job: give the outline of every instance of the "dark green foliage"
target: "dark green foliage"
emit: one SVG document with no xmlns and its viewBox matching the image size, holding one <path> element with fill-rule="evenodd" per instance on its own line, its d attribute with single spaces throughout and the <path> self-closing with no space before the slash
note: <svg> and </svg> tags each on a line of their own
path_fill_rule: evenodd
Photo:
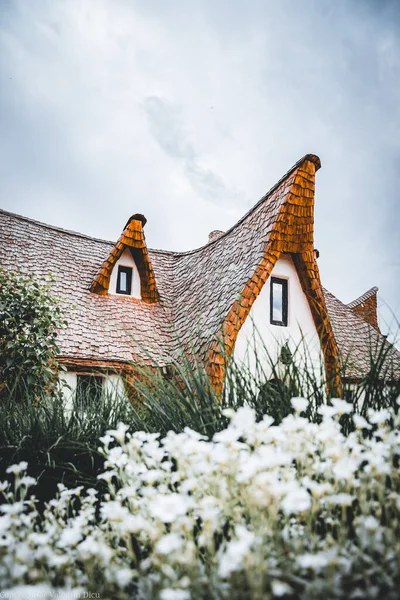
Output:
<svg viewBox="0 0 400 600">
<path fill-rule="evenodd" d="M 115 428 L 119 422 L 131 423 L 134 429 L 139 427 L 136 413 L 128 400 L 115 394 L 104 394 L 94 403 L 92 398 L 86 398 L 84 411 L 80 403 L 74 403 L 68 411 L 59 397 L 45 397 L 36 405 L 26 405 L 13 402 L 3 402 L 0 413 L 0 480 L 6 478 L 5 471 L 10 464 L 25 460 L 29 463 L 29 473 L 39 478 L 39 485 L 35 491 L 40 500 L 44 501 L 54 496 L 57 483 L 62 482 L 68 486 L 82 485 L 102 489 L 96 475 L 103 471 L 103 458 L 98 451 L 100 443 L 99 438 L 109 429 Z"/>
<path fill-rule="evenodd" d="M 59 369 L 56 359 L 59 349 L 57 345 L 57 329 L 64 325 L 62 314 L 55 299 L 51 296 L 49 284 L 40 283 L 32 276 L 22 276 L 0 270 L 0 400 L 4 398 L 12 398 L 18 402 L 36 402 L 43 397 L 43 393 L 53 393 Z"/>
</svg>

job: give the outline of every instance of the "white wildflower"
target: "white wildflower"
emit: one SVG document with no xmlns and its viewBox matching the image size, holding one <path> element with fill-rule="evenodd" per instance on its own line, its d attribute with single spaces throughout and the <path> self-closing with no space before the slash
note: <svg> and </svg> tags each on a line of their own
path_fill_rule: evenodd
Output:
<svg viewBox="0 0 400 600">
<path fill-rule="evenodd" d="M 344 414 L 349 414 L 354 411 L 353 410 L 353 405 L 342 399 L 338 398 L 332 398 L 331 401 L 332 405 L 336 412 L 336 414 L 340 416 Z"/>
<path fill-rule="evenodd" d="M 286 595 L 290 595 L 292 592 L 292 588 L 286 583 L 279 580 L 273 580 L 271 584 L 271 585 L 273 596 L 278 597 L 282 597 Z"/>
<path fill-rule="evenodd" d="M 30 476 L 25 476 L 20 479 L 20 485 L 22 485 L 26 487 L 30 487 L 34 485 L 36 485 L 37 481 L 36 479 Z"/>
<path fill-rule="evenodd" d="M 11 465 L 6 469 L 6 473 L 11 473 L 15 475 L 18 475 L 26 470 L 29 464 L 25 461 L 21 461 L 20 463 Z"/>
<path fill-rule="evenodd" d="M 366 517 L 365 517 L 362 522 L 364 526 L 367 531 L 376 531 L 379 527 L 379 522 L 374 516 L 370 515 Z"/>
<path fill-rule="evenodd" d="M 177 493 L 173 493 L 168 495 L 159 495 L 156 500 L 150 502 L 149 507 L 150 514 L 154 517 L 165 523 L 171 523 L 177 518 L 186 514 L 192 503 L 189 497 Z"/>
<path fill-rule="evenodd" d="M 301 568 L 306 569 L 310 569 L 316 571 L 323 569 L 329 562 L 329 558 L 322 553 L 316 554 L 306 553 L 308 554 L 301 555 L 297 557 L 297 562 Z"/>
<path fill-rule="evenodd" d="M 99 438 L 100 442 L 102 443 L 104 447 L 108 448 L 111 442 L 112 443 L 114 441 L 114 437 L 111 436 L 107 434 Z"/>
<path fill-rule="evenodd" d="M 320 406 L 317 411 L 325 420 L 329 420 L 330 419 L 337 414 L 335 407 L 326 405 L 325 404 L 321 406 Z"/>
<path fill-rule="evenodd" d="M 231 573 L 245 568 L 243 562 L 251 547 L 255 539 L 254 533 L 248 531 L 246 527 L 239 525 L 235 529 L 235 536 L 227 545 L 227 547 L 220 560 L 219 569 L 219 574 L 221 578 L 228 578 Z"/>
<path fill-rule="evenodd" d="M 70 527 L 63 530 L 60 537 L 58 544 L 61 548 L 69 547 L 73 547 L 77 545 L 81 541 L 82 537 L 82 531 L 78 526 Z"/>
<path fill-rule="evenodd" d="M 232 419 L 232 418 L 235 414 L 235 410 L 232 408 L 226 408 L 222 410 L 222 414 L 227 418 Z"/>
<path fill-rule="evenodd" d="M 365 418 L 360 415 L 355 413 L 352 418 L 356 428 L 359 429 L 371 429 L 371 426 Z"/>
<path fill-rule="evenodd" d="M 115 575 L 115 579 L 120 587 L 124 588 L 128 586 L 132 581 L 133 577 L 133 575 L 132 571 L 128 568 L 119 568 Z"/>
<path fill-rule="evenodd" d="M 238 409 L 232 418 L 229 428 L 233 427 L 241 432 L 245 435 L 251 432 L 255 424 L 256 416 L 254 409 L 253 409 L 248 406 L 243 406 Z"/>
<path fill-rule="evenodd" d="M 97 479 L 104 480 L 108 483 L 110 483 L 114 477 L 117 477 L 118 473 L 114 470 L 109 470 L 97 475 Z"/>
<path fill-rule="evenodd" d="M 4 504 L 0 505 L 0 511 L 11 516 L 13 516 L 18 515 L 24 511 L 24 504 L 21 500 L 20 502 L 16 502 L 11 504 Z"/>
<path fill-rule="evenodd" d="M 329 504 L 335 504 L 343 506 L 351 506 L 354 500 L 355 500 L 355 496 L 351 495 L 347 493 L 339 493 L 339 494 L 327 496 L 323 499 L 323 502 Z"/>
<path fill-rule="evenodd" d="M 129 426 L 121 422 L 120 422 L 115 430 L 108 430 L 105 435 L 111 436 L 111 437 L 116 439 L 120 444 L 124 443 L 126 435 L 127 430 L 128 432 Z"/>
<path fill-rule="evenodd" d="M 189 591 L 182 589 L 164 588 L 160 593 L 160 597 L 159 595 L 160 600 L 190 600 L 190 595 Z"/>
<path fill-rule="evenodd" d="M 157 542 L 156 546 L 156 550 L 159 554 L 163 554 L 167 555 L 178 550 L 181 550 L 183 543 L 182 537 L 175 533 L 171 533 L 166 535 L 165 535 Z"/>
<path fill-rule="evenodd" d="M 308 492 L 304 488 L 300 487 L 295 487 L 285 496 L 280 505 L 285 514 L 290 515 L 288 514 L 303 512 L 307 510 L 311 507 L 311 498 Z"/>
<path fill-rule="evenodd" d="M 390 419 L 392 415 L 388 409 L 383 409 L 379 411 L 375 411 L 371 409 L 368 411 L 368 415 L 370 423 L 375 424 L 380 424 Z"/>
<path fill-rule="evenodd" d="M 304 412 L 307 408 L 309 404 L 308 400 L 302 397 L 294 397 L 291 399 L 291 403 L 296 412 L 299 413 Z"/>
<path fill-rule="evenodd" d="M 340 480 L 347 480 L 353 478 L 354 474 L 358 467 L 359 462 L 353 459 L 346 457 L 347 458 L 342 458 L 338 460 L 335 464 L 333 468 L 333 472 L 336 478 Z"/>
</svg>

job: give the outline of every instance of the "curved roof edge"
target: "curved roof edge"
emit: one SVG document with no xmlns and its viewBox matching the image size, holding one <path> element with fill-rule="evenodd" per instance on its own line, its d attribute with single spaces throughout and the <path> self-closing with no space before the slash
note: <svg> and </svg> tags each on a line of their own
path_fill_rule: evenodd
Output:
<svg viewBox="0 0 400 600">
<path fill-rule="evenodd" d="M 205 244 L 197 248 L 186 251 L 173 251 L 158 249 L 148 248 L 148 252 L 176 256 L 183 256 L 193 254 L 204 248 L 213 244 L 224 237 L 228 235 L 252 213 L 263 202 L 280 186 L 282 182 L 292 174 L 294 170 L 298 168 L 304 161 L 310 161 L 314 163 L 316 172 L 321 168 L 321 160 L 316 154 L 306 154 L 293 165 L 268 192 L 257 201 L 255 205 L 246 212 L 235 224 L 225 231 L 223 235 L 214 240 L 209 241 Z M 51 225 L 7 210 L 0 209 L 0 212 L 19 219 L 50 229 L 78 237 L 108 244 L 115 245 L 115 241 L 106 240 L 91 236 L 78 232 Z M 127 221 L 127 226 L 132 218 L 140 218 L 144 226 L 146 220 L 143 215 L 135 214 Z"/>
</svg>

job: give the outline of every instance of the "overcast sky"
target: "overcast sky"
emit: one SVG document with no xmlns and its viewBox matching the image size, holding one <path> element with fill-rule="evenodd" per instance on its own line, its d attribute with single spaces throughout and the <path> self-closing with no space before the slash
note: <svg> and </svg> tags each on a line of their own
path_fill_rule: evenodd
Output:
<svg viewBox="0 0 400 600">
<path fill-rule="evenodd" d="M 377 284 L 381 298 L 400 316 L 400 1 L 378 0 L 151 0 L 0 0 L 0 169 L 1 207 L 48 223 L 115 241 L 131 213 L 141 212 L 147 217 L 146 234 L 149 247 L 184 251 L 205 244 L 209 230 L 230 228 L 304 153 L 315 153 L 321 158 L 322 168 L 317 174 L 315 239 L 323 285 L 347 303 Z"/>
</svg>

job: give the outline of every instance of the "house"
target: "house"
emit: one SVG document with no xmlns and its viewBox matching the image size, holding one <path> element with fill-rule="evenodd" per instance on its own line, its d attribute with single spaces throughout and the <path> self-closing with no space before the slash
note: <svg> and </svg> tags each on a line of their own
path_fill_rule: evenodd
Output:
<svg viewBox="0 0 400 600">
<path fill-rule="evenodd" d="M 90 375 L 102 373 L 101 385 L 121 384 L 121 379 L 136 365 L 154 364 L 163 369 L 179 360 L 183 352 L 202 361 L 217 391 L 222 389 L 225 371 L 223 351 L 239 360 L 249 359 L 249 342 L 254 324 L 266 345 L 277 355 L 283 342 L 296 345 L 302 338 L 310 342 L 312 361 L 324 364 L 328 383 L 331 389 L 340 391 L 342 382 L 358 382 L 370 369 L 371 354 L 382 346 L 387 348 L 387 378 L 400 378 L 400 354 L 380 332 L 377 319 L 377 288 L 372 289 L 347 306 L 322 287 L 314 242 L 314 205 L 315 173 L 320 167 L 319 157 L 310 154 L 300 159 L 253 208 L 226 232 L 213 232 L 205 246 L 188 252 L 172 252 L 148 249 L 144 236 L 145 217 L 136 213 L 129 219 L 116 243 L 94 238 L 48 225 L 0 210 L 0 266 L 23 273 L 34 272 L 39 276 L 53 275 L 52 289 L 65 311 L 68 327 L 59 333 L 60 359 L 67 369 L 66 379 L 73 390 L 89 385 L 93 380 Z"/>
</svg>

